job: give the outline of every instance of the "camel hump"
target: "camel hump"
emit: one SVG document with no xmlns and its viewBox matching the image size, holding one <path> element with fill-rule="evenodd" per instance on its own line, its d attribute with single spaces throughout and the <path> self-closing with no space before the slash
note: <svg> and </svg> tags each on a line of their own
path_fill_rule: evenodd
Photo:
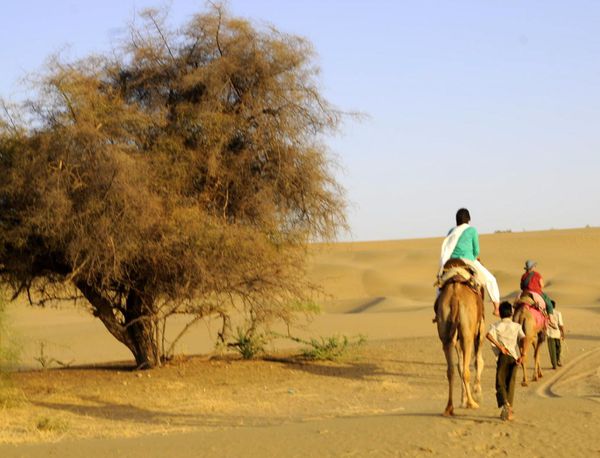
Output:
<svg viewBox="0 0 600 458">
<path fill-rule="evenodd" d="M 527 316 L 522 313 L 528 311 L 530 315 L 534 322 L 536 329 L 545 329 L 547 324 L 548 320 L 547 316 L 535 305 L 535 302 L 531 304 L 528 302 L 519 300 L 515 307 L 515 315 L 518 310 L 519 312 L 517 319 L 521 315 L 519 322 L 527 320 Z"/>
<path fill-rule="evenodd" d="M 523 291 L 517 299 L 514 306 L 515 310 L 523 306 L 528 306 L 532 308 L 536 308 L 536 302 L 533 296 L 530 292 L 526 291 Z"/>
<path fill-rule="evenodd" d="M 445 263 L 441 274 L 438 278 L 436 285 L 441 288 L 449 284 L 458 283 L 462 283 L 468 286 L 476 292 L 478 293 L 482 285 L 475 269 L 463 260 L 453 258 L 455 259 L 450 259 Z"/>
<path fill-rule="evenodd" d="M 449 258 L 444 265 L 444 270 L 461 267 L 465 268 L 469 266 L 462 259 L 458 258 Z"/>
<path fill-rule="evenodd" d="M 532 293 L 531 292 L 526 290 L 527 291 L 522 291 L 520 298 L 524 300 L 531 301 L 535 302 L 535 299 Z"/>
</svg>

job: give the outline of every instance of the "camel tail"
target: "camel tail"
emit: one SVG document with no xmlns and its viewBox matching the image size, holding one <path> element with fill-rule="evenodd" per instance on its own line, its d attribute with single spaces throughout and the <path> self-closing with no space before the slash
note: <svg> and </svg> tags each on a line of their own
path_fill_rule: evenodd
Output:
<svg viewBox="0 0 600 458">
<path fill-rule="evenodd" d="M 526 325 L 526 321 L 524 316 L 520 308 L 519 308 L 515 313 L 513 317 L 513 321 L 519 323 L 521 326 L 524 333 L 527 333 Z"/>
<path fill-rule="evenodd" d="M 546 340 L 546 334 L 543 330 L 538 333 L 538 340 L 541 344 L 542 343 Z"/>
<path fill-rule="evenodd" d="M 476 355 L 478 354 L 480 345 L 483 339 L 482 338 L 482 332 L 484 329 L 483 325 L 482 325 L 481 321 L 480 321 L 477 327 L 477 332 L 475 336 L 474 343 L 474 354 Z"/>
</svg>

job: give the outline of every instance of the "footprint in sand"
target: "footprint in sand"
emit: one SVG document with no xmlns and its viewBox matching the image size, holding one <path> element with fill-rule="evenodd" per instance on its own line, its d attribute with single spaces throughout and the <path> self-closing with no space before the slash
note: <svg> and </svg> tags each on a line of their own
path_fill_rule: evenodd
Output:
<svg viewBox="0 0 600 458">
<path fill-rule="evenodd" d="M 463 438 L 470 435 L 472 433 L 467 429 L 456 429 L 454 430 L 449 432 L 448 435 L 449 437 L 458 438 Z"/>
</svg>

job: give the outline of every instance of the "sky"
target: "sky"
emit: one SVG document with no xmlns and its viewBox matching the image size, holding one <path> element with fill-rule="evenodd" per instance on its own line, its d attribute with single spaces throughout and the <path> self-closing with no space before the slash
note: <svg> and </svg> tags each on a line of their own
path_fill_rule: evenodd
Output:
<svg viewBox="0 0 600 458">
<path fill-rule="evenodd" d="M 542 230 L 600 225 L 600 5 L 599 1 L 509 0 L 410 0 L 229 0 L 230 14 L 250 19 L 260 26 L 275 25 L 279 30 L 308 38 L 317 50 L 322 92 L 339 110 L 364 113 L 363 119 L 346 118 L 338 134 L 326 139 L 330 150 L 342 167 L 335 174 L 348 193 L 350 233 L 342 235 L 341 240 L 384 240 L 443 236 L 454 223 L 456 209 L 467 207 L 479 232 Z M 6 0 L 0 18 L 0 97 L 17 100 L 26 96 L 26 87 L 19 81 L 42 68 L 47 57 L 58 52 L 71 59 L 95 52 L 106 52 L 117 46 L 127 26 L 142 8 L 164 6 L 165 2 L 142 0 L 73 1 L 69 0 Z M 171 0 L 171 23 L 182 26 L 193 14 L 205 10 L 204 1 Z"/>
</svg>

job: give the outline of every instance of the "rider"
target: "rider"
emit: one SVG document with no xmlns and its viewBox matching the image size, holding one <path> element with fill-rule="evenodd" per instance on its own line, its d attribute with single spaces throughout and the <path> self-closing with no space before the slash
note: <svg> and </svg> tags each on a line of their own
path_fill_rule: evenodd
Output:
<svg viewBox="0 0 600 458">
<path fill-rule="evenodd" d="M 474 268 L 480 278 L 484 281 L 486 289 L 494 307 L 493 315 L 499 316 L 499 305 L 500 295 L 498 285 L 494 276 L 483 266 L 479 260 L 479 240 L 477 230 L 473 227 L 469 225 L 470 219 L 470 212 L 465 208 L 460 208 L 456 214 L 456 227 L 450 230 L 442 245 L 440 261 L 440 275 L 446 262 L 450 259 L 457 258 L 462 259 L 465 263 Z"/>
<path fill-rule="evenodd" d="M 553 306 L 551 298 L 543 292 L 544 284 L 543 278 L 540 273 L 533 269 L 537 266 L 537 262 L 528 259 L 525 263 L 525 272 L 522 276 L 520 282 L 520 287 L 523 292 L 531 292 L 537 294 L 542 297 L 546 305 L 545 309 L 549 315 L 553 313 Z"/>
</svg>

